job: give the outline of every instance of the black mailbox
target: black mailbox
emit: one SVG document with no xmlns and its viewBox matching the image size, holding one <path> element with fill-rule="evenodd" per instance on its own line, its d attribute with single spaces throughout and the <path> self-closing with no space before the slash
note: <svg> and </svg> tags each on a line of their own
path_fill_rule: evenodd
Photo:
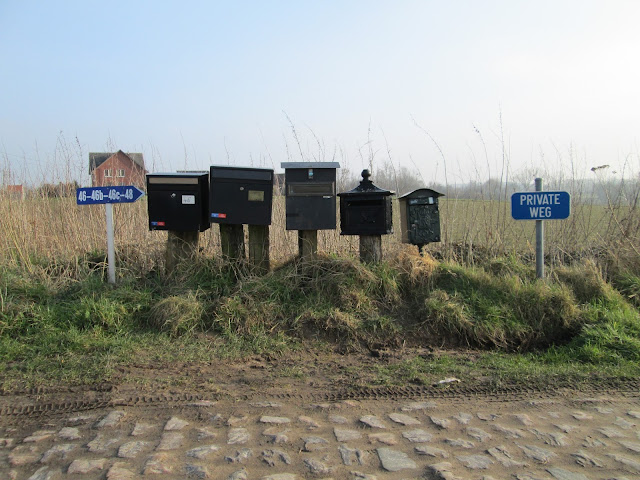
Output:
<svg viewBox="0 0 640 480">
<path fill-rule="evenodd" d="M 210 166 L 210 221 L 214 223 L 239 225 L 243 224 L 256 225 L 270 225 L 271 221 L 273 186 L 273 170 L 269 169 L 221 166 Z"/>
<path fill-rule="evenodd" d="M 429 243 L 440 241 L 440 217 L 439 213 L 438 200 L 443 194 L 431 189 L 425 188 L 421 188 L 408 193 L 399 198 L 402 238 L 402 242 L 422 246 Z"/>
<path fill-rule="evenodd" d="M 280 164 L 285 170 L 286 222 L 286 230 L 334 230 L 336 226 L 336 169 L 341 167 L 338 162 L 284 162 Z"/>
<path fill-rule="evenodd" d="M 347 192 L 339 193 L 340 201 L 341 235 L 381 235 L 393 233 L 392 224 L 392 207 L 391 196 L 394 192 L 378 188 L 369 180 L 370 174 L 368 170 L 363 170 L 362 175 L 363 179 L 358 186 Z"/>
<path fill-rule="evenodd" d="M 149 173 L 146 178 L 147 185 L 149 230 L 192 231 L 204 231 L 211 227 L 208 217 L 209 192 L 208 173 L 172 173 Z"/>
</svg>

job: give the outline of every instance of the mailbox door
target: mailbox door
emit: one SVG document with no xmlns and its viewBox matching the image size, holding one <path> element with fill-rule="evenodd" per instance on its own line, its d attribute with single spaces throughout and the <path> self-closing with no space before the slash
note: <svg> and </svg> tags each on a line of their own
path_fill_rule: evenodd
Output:
<svg viewBox="0 0 640 480">
<path fill-rule="evenodd" d="M 212 183 L 210 192 L 211 204 L 211 223 L 262 225 L 271 225 L 272 184 L 265 184 L 220 180 Z"/>
<path fill-rule="evenodd" d="M 286 209 L 286 230 L 332 230 L 336 228 L 336 207 L 335 186 L 334 182 L 289 182 L 287 186 Z"/>
<path fill-rule="evenodd" d="M 210 219 L 211 223 L 262 225 L 271 225 L 271 220 L 273 185 L 273 170 L 260 169 L 210 166 Z"/>
<path fill-rule="evenodd" d="M 171 185 L 157 184 L 148 189 L 148 202 L 149 224 L 150 230 L 195 231 L 202 231 L 209 227 L 202 223 L 202 202 L 196 188 L 187 188 L 183 185 Z"/>
<path fill-rule="evenodd" d="M 428 243 L 440 241 L 440 222 L 438 206 L 436 202 L 432 199 L 430 204 L 428 198 L 410 199 L 408 205 L 408 235 L 410 244 L 423 245 Z"/>
<path fill-rule="evenodd" d="M 389 233 L 386 223 L 385 198 L 379 198 L 377 199 L 352 199 L 346 200 L 344 208 L 341 208 L 341 226 L 342 234 L 351 235 L 381 235 Z"/>
</svg>

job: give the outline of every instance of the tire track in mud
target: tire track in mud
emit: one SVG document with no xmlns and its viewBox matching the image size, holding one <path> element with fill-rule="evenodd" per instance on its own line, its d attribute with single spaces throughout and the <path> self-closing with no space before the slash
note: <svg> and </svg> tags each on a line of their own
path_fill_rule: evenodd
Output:
<svg viewBox="0 0 640 480">
<path fill-rule="evenodd" d="M 406 386 L 357 388 L 337 392 L 279 393 L 270 394 L 258 393 L 233 397 L 234 400 L 275 400 L 291 402 L 338 402 L 348 400 L 374 400 L 386 401 L 410 399 L 463 399 L 473 398 L 494 402 L 504 402 L 518 400 L 531 400 L 556 396 L 574 395 L 577 391 L 583 394 L 599 394 L 604 393 L 633 398 L 640 398 L 640 380 L 634 379 L 621 380 L 615 379 L 582 386 L 577 390 L 573 385 L 567 384 L 548 386 L 510 385 L 497 387 L 492 385 L 468 386 L 457 384 L 430 386 L 410 385 Z M 45 416 L 119 407 L 178 407 L 201 406 L 209 402 L 233 398 L 227 393 L 191 393 L 117 396 L 117 388 L 111 385 L 96 385 L 93 389 L 72 389 L 38 388 L 14 392 L 0 391 L 0 417 Z M 95 395 L 92 399 L 71 401 L 47 401 L 39 398 L 57 394 L 74 395 Z M 25 400 L 24 396 L 36 396 L 34 401 Z M 11 402 L 18 397 L 20 402 Z M 15 403 L 27 403 L 21 405 Z"/>
</svg>

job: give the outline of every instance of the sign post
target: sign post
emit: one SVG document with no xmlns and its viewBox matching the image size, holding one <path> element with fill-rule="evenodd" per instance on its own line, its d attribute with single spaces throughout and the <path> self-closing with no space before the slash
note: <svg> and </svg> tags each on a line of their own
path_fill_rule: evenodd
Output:
<svg viewBox="0 0 640 480">
<path fill-rule="evenodd" d="M 115 284 L 115 252 L 114 239 L 113 216 L 113 209 L 112 204 L 117 203 L 132 203 L 138 200 L 145 193 L 143 191 L 134 186 L 91 187 L 77 189 L 76 194 L 77 205 L 105 204 L 107 243 L 108 281 L 111 284 Z"/>
<path fill-rule="evenodd" d="M 543 182 L 542 178 L 535 178 L 535 192 L 517 192 L 512 195 L 511 200 L 511 205 L 512 217 L 516 220 L 536 220 L 536 270 L 537 278 L 544 278 L 544 220 L 557 220 L 569 218 L 570 213 L 570 196 L 568 192 L 560 191 L 543 191 Z"/>
<path fill-rule="evenodd" d="M 544 278 L 544 220 L 536 220 L 536 276 L 540 279 Z M 543 188 L 543 182 L 542 178 L 535 178 L 535 192 L 542 192 Z"/>
<path fill-rule="evenodd" d="M 107 242 L 108 275 L 108 282 L 115 285 L 115 252 L 114 239 L 113 216 L 113 208 L 111 203 L 107 203 L 105 206 L 106 220 Z"/>
</svg>

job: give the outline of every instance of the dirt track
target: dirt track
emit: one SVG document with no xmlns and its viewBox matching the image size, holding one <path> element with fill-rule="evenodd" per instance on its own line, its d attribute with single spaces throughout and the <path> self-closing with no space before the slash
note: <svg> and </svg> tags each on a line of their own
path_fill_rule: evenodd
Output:
<svg viewBox="0 0 640 480">
<path fill-rule="evenodd" d="M 447 478 L 593 479 L 632 478 L 640 477 L 640 392 L 637 381 L 619 384 L 615 390 L 603 384 L 579 391 L 553 385 L 543 389 L 525 386 L 497 389 L 487 384 L 466 385 L 464 381 L 443 386 L 355 387 L 363 378 L 350 378 L 359 364 L 365 381 L 374 360 L 332 356 L 321 359 L 304 358 L 304 368 L 296 368 L 295 357 L 278 362 L 263 358 L 232 364 L 206 365 L 132 366 L 120 374 L 119 382 L 87 388 L 36 389 L 0 394 L 0 478 L 34 479 L 79 478 L 115 480 L 133 478 L 295 479 L 300 478 L 371 479 Z M 304 374 L 284 375 L 292 371 Z"/>
</svg>

